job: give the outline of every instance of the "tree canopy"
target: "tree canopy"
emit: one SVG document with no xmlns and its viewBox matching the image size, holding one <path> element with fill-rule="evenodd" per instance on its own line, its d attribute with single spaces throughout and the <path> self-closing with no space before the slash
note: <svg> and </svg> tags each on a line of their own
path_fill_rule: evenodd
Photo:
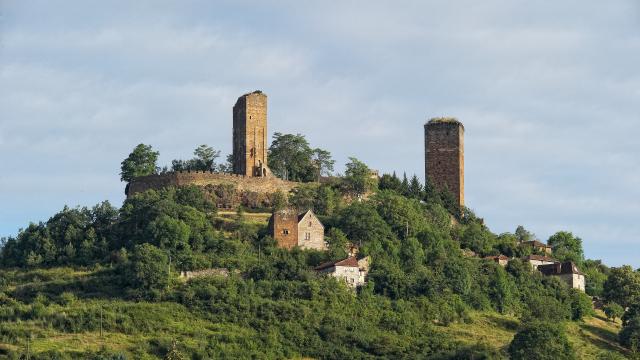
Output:
<svg viewBox="0 0 640 360">
<path fill-rule="evenodd" d="M 268 152 L 268 166 L 275 175 L 281 178 L 292 181 L 306 182 L 317 181 L 321 175 L 327 176 L 331 175 L 335 161 L 332 159 L 329 151 L 318 148 L 313 149 L 303 134 L 284 134 L 276 132 L 273 136 L 273 140 Z"/>
<path fill-rule="evenodd" d="M 159 152 L 153 150 L 150 145 L 138 144 L 125 160 L 122 161 L 121 166 L 121 181 L 129 182 L 136 177 L 144 176 L 154 174 L 158 172 L 157 160 L 159 155 Z"/>
<path fill-rule="evenodd" d="M 220 157 L 220 151 L 204 144 L 197 147 L 194 151 L 195 158 L 187 160 L 172 160 L 172 171 L 182 171 L 186 170 L 197 171 L 212 171 L 227 170 L 224 168 L 216 164 L 216 159 Z"/>
</svg>

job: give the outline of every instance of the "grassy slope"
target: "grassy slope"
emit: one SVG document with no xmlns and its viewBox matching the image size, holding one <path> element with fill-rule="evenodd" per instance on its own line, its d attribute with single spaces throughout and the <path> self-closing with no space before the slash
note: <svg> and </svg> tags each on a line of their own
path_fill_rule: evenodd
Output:
<svg viewBox="0 0 640 360">
<path fill-rule="evenodd" d="M 581 322 L 574 322 L 567 324 L 567 332 L 569 339 L 573 345 L 579 359 L 596 359 L 604 352 L 616 352 L 622 355 L 626 355 L 626 350 L 617 344 L 617 335 L 621 327 L 619 320 L 615 322 L 607 321 L 602 311 L 597 311 L 594 317 L 588 318 Z M 474 313 L 471 317 L 472 321 L 468 324 L 453 324 L 448 327 L 440 327 L 440 331 L 452 336 L 463 343 L 470 345 L 481 343 L 486 344 L 493 348 L 506 350 L 517 330 L 520 321 L 514 318 L 493 313 Z"/>
<path fill-rule="evenodd" d="M 15 334 L 32 334 L 31 348 L 35 353 L 55 349 L 79 352 L 89 350 L 96 351 L 102 346 L 125 353 L 130 356 L 134 355 L 136 349 L 149 349 L 149 341 L 156 339 L 162 339 L 166 341 L 177 339 L 179 343 L 188 344 L 192 347 L 199 347 L 198 342 L 213 338 L 224 345 L 227 330 L 236 327 L 232 324 L 215 324 L 197 317 L 181 305 L 172 303 L 138 303 L 120 300 L 88 299 L 79 299 L 72 303 L 64 306 L 72 307 L 80 304 L 90 307 L 118 308 L 127 313 L 150 315 L 153 328 L 161 330 L 146 334 L 144 330 L 128 333 L 104 332 L 102 338 L 98 332 L 66 333 L 58 331 L 38 321 L 4 322 L 2 326 L 4 333 L 8 330 Z M 506 349 L 517 329 L 519 323 L 515 318 L 494 313 L 472 313 L 470 323 L 451 324 L 447 327 L 436 327 L 440 331 L 451 336 L 462 343 L 470 345 L 481 343 L 496 349 Z M 569 337 L 575 348 L 580 359 L 595 359 L 604 351 L 613 351 L 624 354 L 624 350 L 617 345 L 616 338 L 621 324 L 607 321 L 600 311 L 595 317 L 587 319 L 581 323 L 570 323 L 567 327 Z M 42 286 L 49 282 L 59 282 L 63 279 L 73 282 L 87 276 L 91 272 L 62 269 L 38 270 L 23 273 L 17 272 L 10 275 L 20 283 L 19 287 Z M 0 349 L 5 348 L 17 350 L 26 348 L 26 337 L 20 337 L 4 342 L 0 339 Z M 241 334 L 248 337 L 257 335 L 251 329 L 236 328 L 235 335 Z M 145 326 L 143 323 L 135 326 Z M 197 338 L 192 334 L 199 334 Z"/>
</svg>

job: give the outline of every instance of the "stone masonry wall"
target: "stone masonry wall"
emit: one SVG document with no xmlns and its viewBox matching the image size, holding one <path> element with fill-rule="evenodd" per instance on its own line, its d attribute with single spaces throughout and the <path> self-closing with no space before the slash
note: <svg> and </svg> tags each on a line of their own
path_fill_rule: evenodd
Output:
<svg viewBox="0 0 640 360">
<path fill-rule="evenodd" d="M 269 223 L 270 233 L 277 242 L 278 246 L 287 249 L 291 249 L 298 245 L 298 213 L 293 209 L 284 209 L 274 213 Z"/>
<path fill-rule="evenodd" d="M 256 176 L 266 176 L 268 142 L 267 141 L 267 97 L 263 92 L 256 91 L 239 97 L 233 108 L 233 157 L 234 173 L 251 177 Z M 261 171 L 265 171 L 264 175 Z"/>
<path fill-rule="evenodd" d="M 275 177 L 262 178 L 254 177 L 246 177 L 232 174 L 195 171 L 183 171 L 157 175 L 153 175 L 136 178 L 129 183 L 126 192 L 128 198 L 137 193 L 152 189 L 156 190 L 170 186 L 176 186 L 195 185 L 204 187 L 210 185 L 231 185 L 239 192 L 252 192 L 262 194 L 271 194 L 280 191 L 286 194 L 300 184 L 293 182 L 285 181 Z"/>
<path fill-rule="evenodd" d="M 464 126 L 459 122 L 452 119 L 434 119 L 425 124 L 425 170 L 426 178 L 430 180 L 437 189 L 441 190 L 448 189 L 454 196 L 460 205 L 464 205 Z"/>
</svg>

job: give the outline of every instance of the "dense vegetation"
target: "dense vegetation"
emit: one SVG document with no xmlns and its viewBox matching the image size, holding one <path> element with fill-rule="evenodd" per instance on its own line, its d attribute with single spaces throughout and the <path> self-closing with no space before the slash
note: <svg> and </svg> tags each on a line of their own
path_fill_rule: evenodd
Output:
<svg viewBox="0 0 640 360">
<path fill-rule="evenodd" d="M 199 187 L 170 188 L 142 193 L 126 200 L 119 210 L 105 202 L 90 208 L 65 208 L 45 222 L 30 225 L 14 238 L 4 239 L 0 259 L 0 345 L 0 354 L 13 359 L 25 354 L 28 339 L 43 339 L 50 333 L 89 334 L 91 339 L 104 339 L 94 349 L 49 348 L 31 352 L 31 359 L 146 359 L 159 357 L 201 359 L 226 358 L 326 358 L 333 359 L 418 358 L 525 358 L 534 347 L 541 358 L 572 358 L 576 349 L 567 339 L 565 326 L 592 316 L 591 298 L 554 277 L 545 277 L 517 259 L 504 268 L 482 256 L 502 254 L 519 258 L 533 250 L 518 245 L 535 237 L 521 226 L 513 233 L 495 235 L 470 210 L 457 208 L 450 194 L 422 186 L 416 177 L 400 180 L 396 175 L 385 175 L 373 183 L 367 166 L 353 158 L 343 177 L 322 185 L 304 184 L 289 197 L 289 205 L 316 211 L 326 226 L 330 251 L 282 250 L 268 234 L 265 221 L 254 221 L 240 209 L 236 215 L 218 214 L 210 196 Z M 625 321 L 620 342 L 634 354 L 640 343 L 640 274 L 628 267 L 609 269 L 598 261 L 584 260 L 580 238 L 561 231 L 549 240 L 559 257 L 577 262 L 588 276 L 588 294 L 602 297 L 608 304 L 608 313 Z M 510 329 L 519 330 L 510 347 L 495 348 L 482 343 L 466 344 L 442 331 L 457 324 L 473 324 L 479 312 L 514 319 Z M 354 292 L 339 281 L 316 274 L 312 269 L 324 261 L 344 258 L 347 241 L 360 246 L 361 254 L 373 258 L 367 285 Z M 178 278 L 181 271 L 209 268 L 227 268 L 229 275 L 185 280 Z M 134 335 L 137 342 L 124 347 L 117 334 Z M 125 165 L 137 175 L 142 168 L 133 162 Z M 276 207 L 286 206 L 284 198 Z M 479 256 L 468 256 L 469 249 Z"/>
</svg>

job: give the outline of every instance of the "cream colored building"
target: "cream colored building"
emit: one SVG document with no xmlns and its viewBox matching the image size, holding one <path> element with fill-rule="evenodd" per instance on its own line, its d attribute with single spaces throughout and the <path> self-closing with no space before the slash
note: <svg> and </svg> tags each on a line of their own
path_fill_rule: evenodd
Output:
<svg viewBox="0 0 640 360">
<path fill-rule="evenodd" d="M 364 285 L 366 281 L 366 276 L 368 272 L 369 264 L 369 257 L 364 258 L 359 261 L 356 257 L 349 257 L 346 259 L 325 263 L 315 268 L 315 270 L 321 273 L 325 273 L 329 275 L 345 281 L 347 285 L 353 288 Z"/>
<path fill-rule="evenodd" d="M 585 291 L 586 283 L 585 275 L 579 271 L 576 265 L 572 262 L 565 262 L 563 263 L 557 263 L 548 265 L 544 265 L 538 266 L 538 271 L 545 275 L 550 276 L 557 276 L 568 284 L 572 288 L 580 290 L 584 292 Z"/>
</svg>

